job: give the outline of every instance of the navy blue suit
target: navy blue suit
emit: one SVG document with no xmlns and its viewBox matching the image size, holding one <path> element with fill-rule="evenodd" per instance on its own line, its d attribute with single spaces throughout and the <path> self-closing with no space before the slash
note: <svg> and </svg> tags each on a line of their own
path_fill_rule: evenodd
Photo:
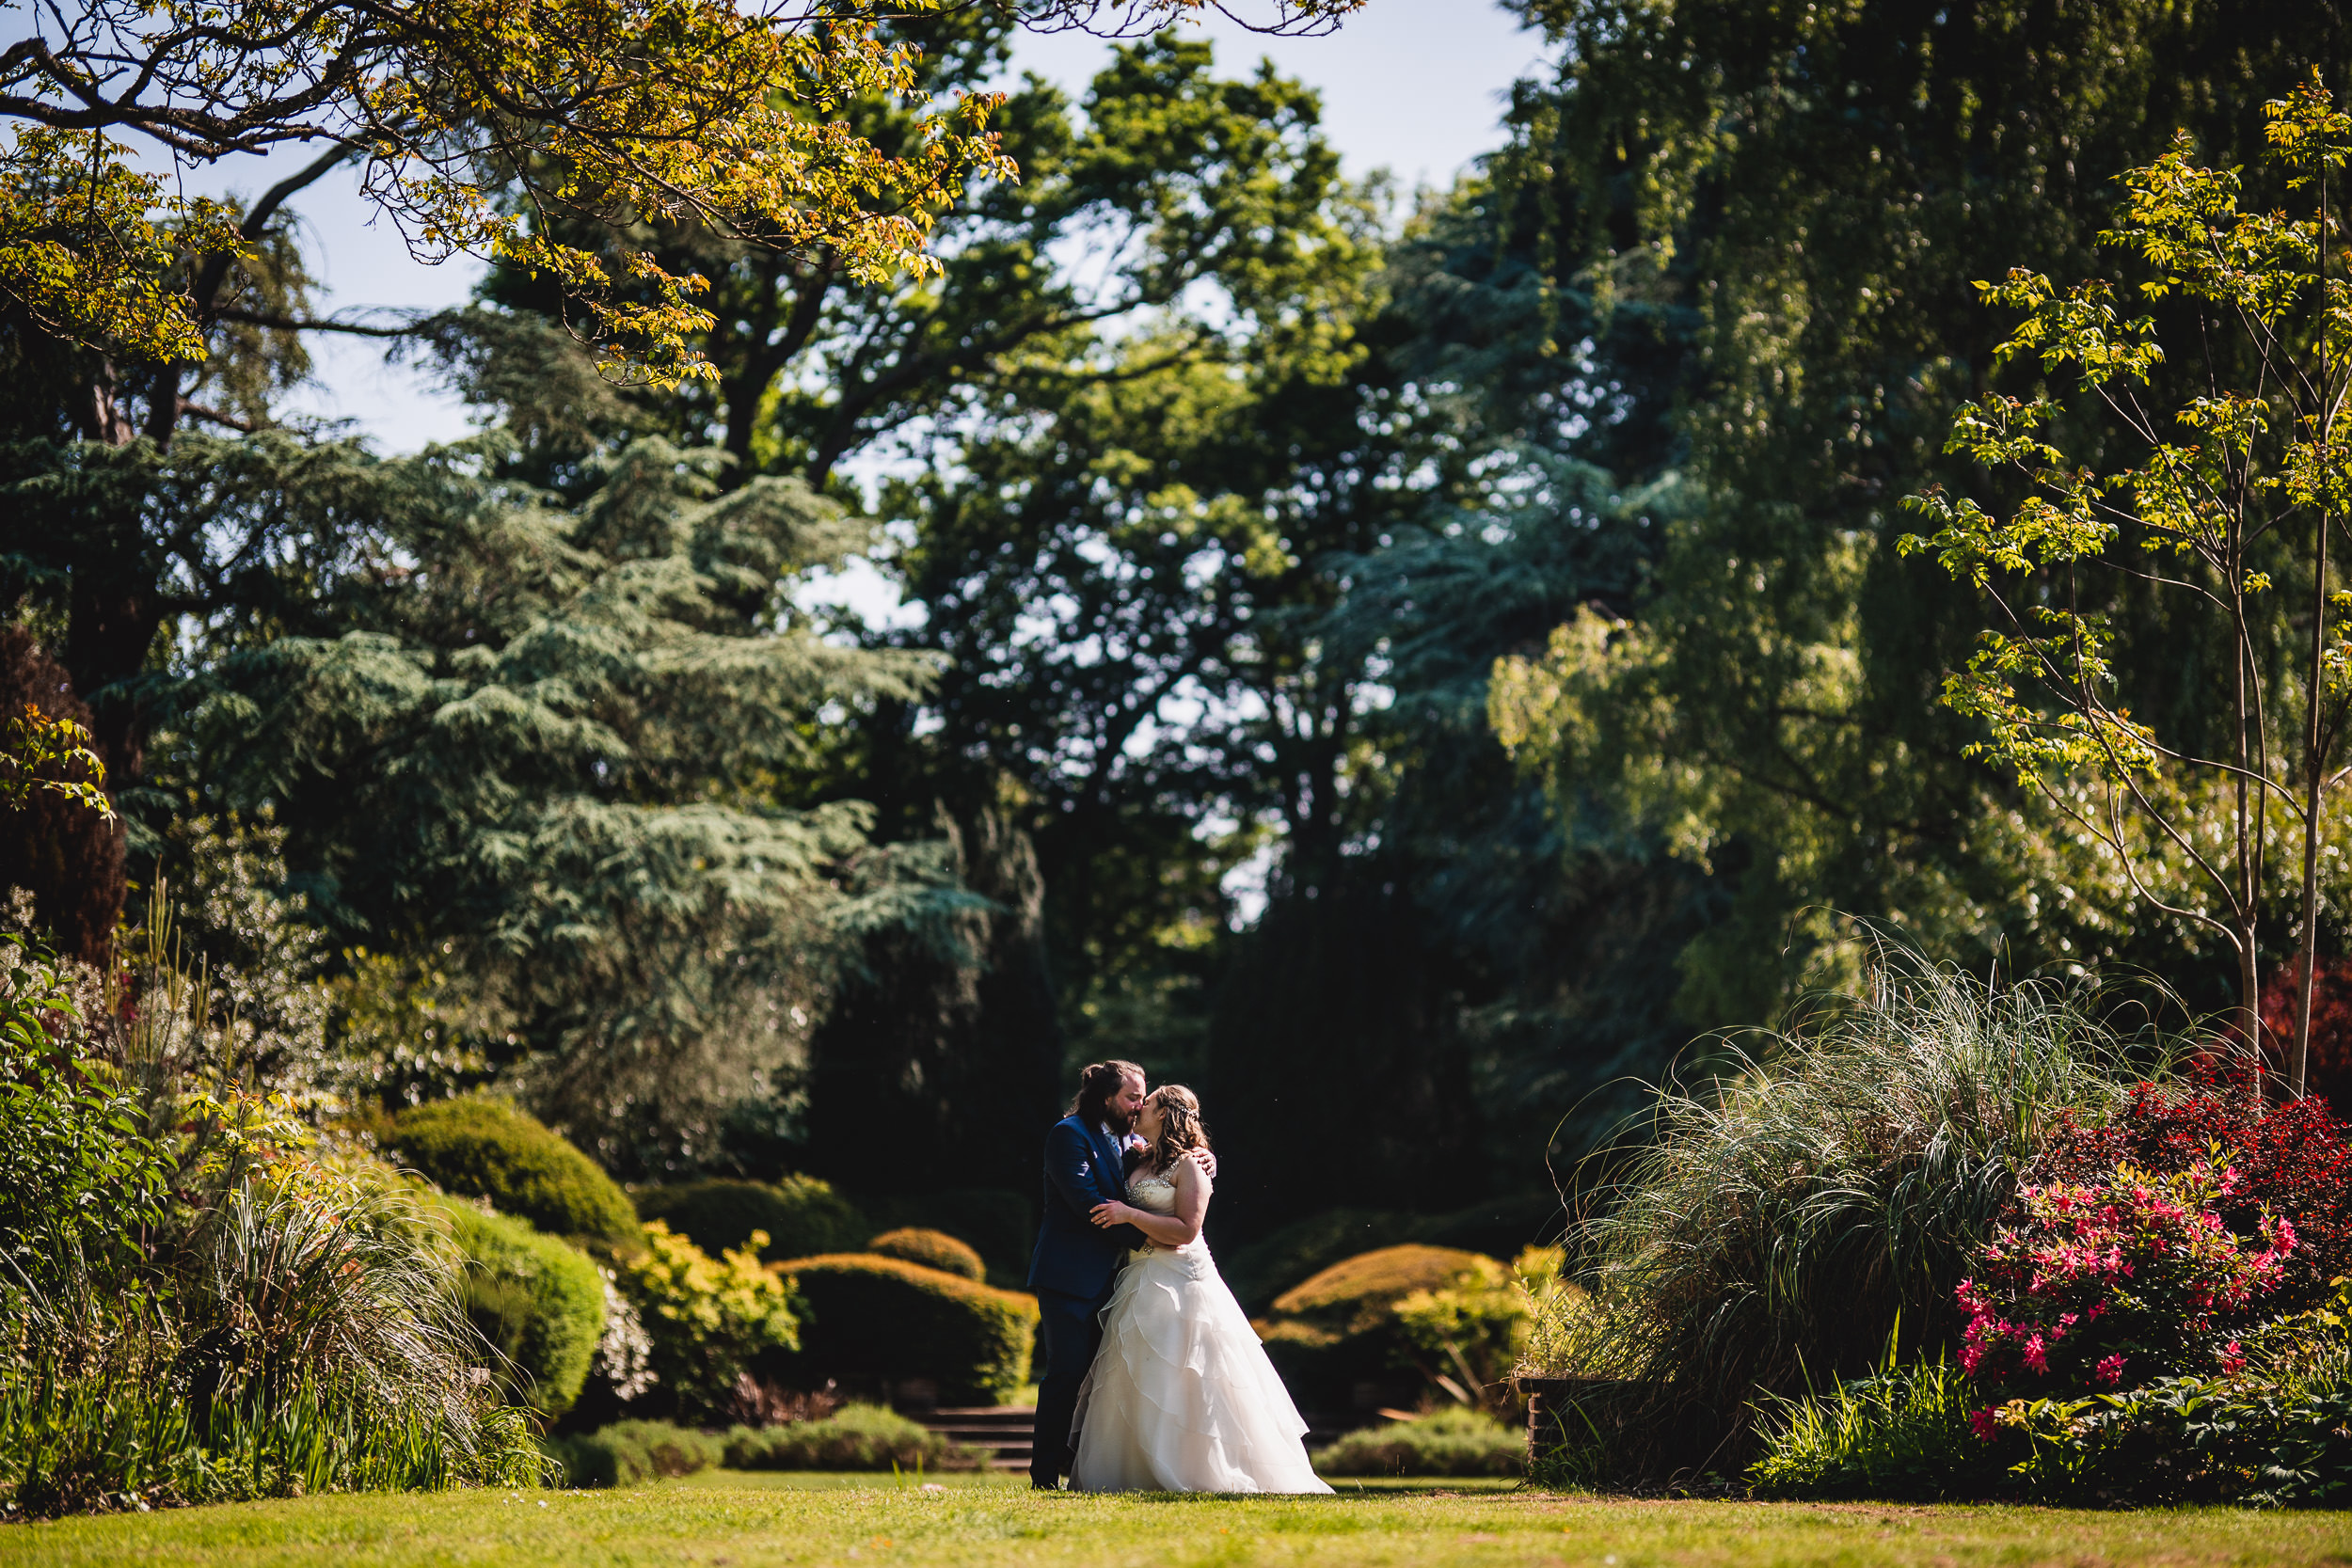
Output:
<svg viewBox="0 0 2352 1568">
<path fill-rule="evenodd" d="M 1132 1225 L 1100 1228 L 1088 1217 L 1098 1204 L 1127 1199 L 1122 1151 L 1103 1131 L 1073 1115 L 1055 1124 L 1045 1139 L 1042 1218 L 1027 1283 L 1040 1299 L 1042 1358 L 1031 1470 L 1033 1481 L 1050 1487 L 1069 1466 L 1071 1426 L 1078 1392 L 1103 1338 L 1100 1317 L 1125 1255 L 1149 1243 Z"/>
</svg>

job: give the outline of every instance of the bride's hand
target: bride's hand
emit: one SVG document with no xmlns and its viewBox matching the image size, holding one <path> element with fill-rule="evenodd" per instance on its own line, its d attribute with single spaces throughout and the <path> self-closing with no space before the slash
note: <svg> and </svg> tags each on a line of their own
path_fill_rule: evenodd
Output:
<svg viewBox="0 0 2352 1568">
<path fill-rule="evenodd" d="M 1132 1211 L 1127 1205 L 1115 1201 L 1106 1201 L 1090 1211 L 1089 1217 L 1093 1224 L 1101 1227 L 1108 1227 L 1127 1223 Z"/>
</svg>

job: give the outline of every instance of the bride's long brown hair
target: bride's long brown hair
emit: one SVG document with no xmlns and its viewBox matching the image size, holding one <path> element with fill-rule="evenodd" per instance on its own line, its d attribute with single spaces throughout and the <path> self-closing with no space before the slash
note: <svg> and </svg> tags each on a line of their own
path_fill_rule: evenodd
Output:
<svg viewBox="0 0 2352 1568">
<path fill-rule="evenodd" d="M 1197 1097 L 1182 1085 L 1167 1085 L 1152 1092 L 1149 1101 L 1158 1104 L 1163 1119 L 1162 1132 L 1150 1147 L 1149 1155 L 1154 1172 L 1165 1175 L 1187 1151 L 1209 1149 L 1210 1144 Z"/>
</svg>

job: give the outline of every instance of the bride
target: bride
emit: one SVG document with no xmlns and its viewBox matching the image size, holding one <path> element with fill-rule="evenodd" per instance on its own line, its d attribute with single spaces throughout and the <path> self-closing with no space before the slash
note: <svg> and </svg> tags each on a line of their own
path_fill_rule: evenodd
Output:
<svg viewBox="0 0 2352 1568">
<path fill-rule="evenodd" d="M 1196 1096 L 1181 1085 L 1165 1085 L 1145 1100 L 1134 1125 L 1147 1145 L 1142 1163 L 1126 1182 L 1131 1202 L 1106 1202 L 1091 1212 L 1096 1226 L 1134 1225 L 1154 1244 L 1128 1255 L 1103 1312 L 1104 1339 L 1078 1396 L 1073 1490 L 1248 1493 L 1329 1493 L 1332 1489 L 1314 1476 L 1302 1443 L 1307 1427 L 1200 1236 L 1213 1184 L 1200 1158 L 1209 1148 Z"/>
</svg>

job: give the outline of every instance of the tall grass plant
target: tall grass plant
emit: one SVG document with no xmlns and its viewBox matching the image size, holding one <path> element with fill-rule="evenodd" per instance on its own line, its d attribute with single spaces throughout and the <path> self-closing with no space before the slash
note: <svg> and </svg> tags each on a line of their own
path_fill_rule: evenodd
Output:
<svg viewBox="0 0 2352 1568">
<path fill-rule="evenodd" d="M 1572 1483 L 1736 1470 L 1747 1456 L 1757 1402 L 1863 1373 L 1900 1324 L 1902 1358 L 1934 1354 L 1952 1335 L 1951 1291 L 2035 1154 L 2068 1112 L 2095 1120 L 2122 1102 L 2139 1080 L 2169 1072 L 2169 1044 L 2153 1026 L 2119 1029 L 2110 999 L 2088 986 L 2035 979 L 1999 986 L 1887 949 L 1862 994 L 1821 1006 L 1804 1026 L 1727 1050 L 1720 1070 L 1696 1084 L 1670 1083 L 1657 1093 L 1648 1139 L 1597 1194 L 1571 1237 L 1582 1299 L 1566 1300 L 1532 1332 L 1521 1375 L 1588 1380 L 1592 1393 L 1573 1421 L 1611 1434 L 1607 1443 L 1564 1441 L 1537 1475 Z"/>
</svg>

